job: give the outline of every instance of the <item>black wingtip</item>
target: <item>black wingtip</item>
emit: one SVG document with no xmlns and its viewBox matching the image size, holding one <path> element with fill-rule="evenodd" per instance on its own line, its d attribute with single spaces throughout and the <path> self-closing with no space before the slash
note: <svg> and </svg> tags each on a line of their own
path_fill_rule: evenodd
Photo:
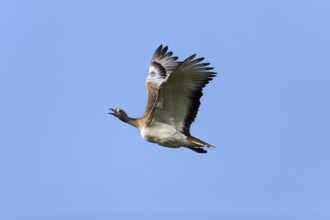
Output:
<svg viewBox="0 0 330 220">
<path fill-rule="evenodd" d="M 201 58 L 196 59 L 196 63 L 198 63 L 204 60 L 206 58 L 202 57 L 199 57 Z"/>
<path fill-rule="evenodd" d="M 190 56 L 183 61 L 185 63 L 192 61 L 196 56 L 196 54 L 194 54 Z"/>
<path fill-rule="evenodd" d="M 168 50 L 168 46 L 165 46 L 161 51 L 161 52 L 163 55 L 166 54 L 167 50 Z"/>
</svg>

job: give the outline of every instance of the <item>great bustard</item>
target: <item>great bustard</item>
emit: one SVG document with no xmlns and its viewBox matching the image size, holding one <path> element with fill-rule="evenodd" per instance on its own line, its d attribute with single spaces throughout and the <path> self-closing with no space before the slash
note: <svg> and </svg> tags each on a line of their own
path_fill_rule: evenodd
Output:
<svg viewBox="0 0 330 220">
<path fill-rule="evenodd" d="M 118 108 L 114 109 L 110 108 L 112 112 L 108 113 L 115 116 L 122 121 L 127 123 L 137 128 L 145 140 L 164 146 L 174 148 L 185 147 L 199 153 L 206 153 L 207 151 L 201 147 L 213 148 L 213 146 L 190 135 L 190 126 L 195 119 L 200 105 L 200 99 L 203 94 L 202 91 L 206 84 L 216 76 L 216 72 L 211 72 L 212 67 L 208 67 L 209 63 L 201 63 L 204 58 L 195 59 L 195 54 L 189 57 L 182 62 L 175 61 L 179 58 L 172 55 L 172 52 L 167 52 L 168 48 L 161 45 L 155 52 L 152 58 L 146 82 L 148 93 L 148 102 L 144 113 L 141 118 L 130 118 L 124 110 Z"/>
</svg>

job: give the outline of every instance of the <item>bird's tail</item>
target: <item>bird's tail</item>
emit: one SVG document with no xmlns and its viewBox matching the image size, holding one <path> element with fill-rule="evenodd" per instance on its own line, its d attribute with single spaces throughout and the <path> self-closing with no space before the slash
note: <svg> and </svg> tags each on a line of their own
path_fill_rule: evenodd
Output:
<svg viewBox="0 0 330 220">
<path fill-rule="evenodd" d="M 202 146 L 200 147 L 205 147 L 203 146 L 210 148 L 215 148 L 215 147 L 199 139 L 192 136 L 188 136 L 187 139 L 189 141 L 196 144 Z"/>
<path fill-rule="evenodd" d="M 201 147 L 186 147 L 189 149 L 194 151 L 198 153 L 207 153 L 207 151 Z"/>
</svg>

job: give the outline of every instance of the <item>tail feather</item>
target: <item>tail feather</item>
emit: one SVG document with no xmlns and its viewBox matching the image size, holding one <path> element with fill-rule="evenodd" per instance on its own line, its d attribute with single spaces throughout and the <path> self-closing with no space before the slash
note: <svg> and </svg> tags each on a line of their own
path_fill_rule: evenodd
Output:
<svg viewBox="0 0 330 220">
<path fill-rule="evenodd" d="M 194 151 L 198 153 L 207 153 L 207 151 L 200 147 L 186 147 L 189 149 Z"/>
<path fill-rule="evenodd" d="M 198 145 L 203 146 L 210 148 L 215 148 L 215 147 L 197 138 L 192 136 L 188 136 L 187 139 L 189 141 Z"/>
</svg>

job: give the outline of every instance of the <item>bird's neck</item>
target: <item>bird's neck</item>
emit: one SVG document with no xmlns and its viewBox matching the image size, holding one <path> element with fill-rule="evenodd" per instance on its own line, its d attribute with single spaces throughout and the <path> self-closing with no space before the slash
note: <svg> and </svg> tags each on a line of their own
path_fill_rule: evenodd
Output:
<svg viewBox="0 0 330 220">
<path fill-rule="evenodd" d="M 122 121 L 131 125 L 137 128 L 139 128 L 139 126 L 138 119 L 134 118 L 131 118 L 127 116 L 128 117 L 123 118 Z"/>
</svg>

